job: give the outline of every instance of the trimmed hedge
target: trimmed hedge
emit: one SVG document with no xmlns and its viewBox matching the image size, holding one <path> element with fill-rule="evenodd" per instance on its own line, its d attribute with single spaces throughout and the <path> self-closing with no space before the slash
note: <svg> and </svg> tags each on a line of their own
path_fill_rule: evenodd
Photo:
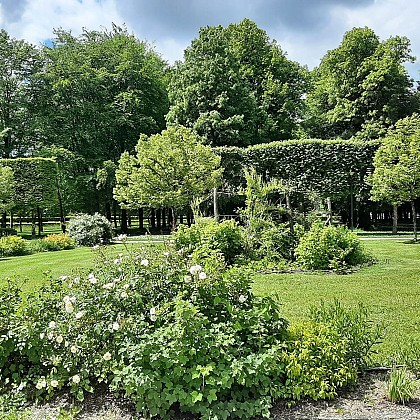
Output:
<svg viewBox="0 0 420 420">
<path fill-rule="evenodd" d="M 14 201 L 18 208 L 35 209 L 36 207 L 45 208 L 49 207 L 57 202 L 57 164 L 54 159 L 44 158 L 18 158 L 14 159 L 0 159 L 0 167 L 9 166 L 13 171 L 16 184 Z"/>
<path fill-rule="evenodd" d="M 254 167 L 258 173 L 264 177 L 289 181 L 297 191 L 315 190 L 325 196 L 338 197 L 348 196 L 350 192 L 360 195 L 366 194 L 370 189 L 365 182 L 365 178 L 373 169 L 373 158 L 380 144 L 378 140 L 366 142 L 347 140 L 327 140 L 305 139 L 270 143 L 251 146 L 245 149 L 234 147 L 222 147 L 214 149 L 222 157 L 221 166 L 225 168 L 224 175 L 225 183 L 229 186 L 235 188 L 245 184 L 245 180 L 242 168 L 247 167 Z"/>
</svg>

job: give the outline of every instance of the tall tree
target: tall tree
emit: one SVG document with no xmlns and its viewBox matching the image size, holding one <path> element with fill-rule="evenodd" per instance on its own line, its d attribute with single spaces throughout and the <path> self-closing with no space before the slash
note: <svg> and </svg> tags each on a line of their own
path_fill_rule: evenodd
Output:
<svg viewBox="0 0 420 420">
<path fill-rule="evenodd" d="M 43 130 L 45 144 L 55 144 L 81 156 L 94 168 L 99 167 L 103 161 L 110 160 L 116 162 L 124 151 L 133 149 L 141 132 L 148 135 L 161 131 L 165 124 L 164 117 L 168 108 L 168 102 L 166 90 L 166 64 L 146 43 L 139 40 L 124 29 L 114 25 L 111 31 L 84 31 L 78 38 L 63 30 L 56 30 L 52 47 L 44 47 L 46 65 L 32 82 L 32 86 L 39 100 L 36 106 L 44 112 L 40 114 L 40 125 Z"/>
<path fill-rule="evenodd" d="M 169 124 L 179 124 L 192 128 L 210 144 L 215 146 L 224 145 L 243 146 L 275 140 L 294 138 L 303 104 L 302 96 L 306 88 L 306 71 L 296 63 L 288 60 L 276 42 L 269 39 L 268 35 L 253 22 L 245 18 L 240 24 L 232 24 L 225 28 L 221 26 L 201 28 L 198 37 L 184 53 L 184 62 L 178 62 L 173 72 L 169 88 L 171 106 L 167 118 Z"/>
<path fill-rule="evenodd" d="M 21 40 L 11 38 L 3 28 L 0 32 L 0 131 L 2 132 L 0 136 L 0 157 L 6 157 L 6 158 L 25 153 L 34 146 L 28 143 L 31 138 L 31 116 L 28 112 L 28 105 L 30 97 L 28 94 L 28 81 L 33 73 L 37 70 L 40 64 L 38 50 L 33 46 Z"/>
<path fill-rule="evenodd" d="M 375 201 L 385 201 L 390 203 L 395 206 L 401 205 L 405 202 L 411 202 L 413 222 L 414 241 L 417 241 L 416 211 L 415 201 L 420 195 L 420 115 L 415 114 L 412 117 L 403 119 L 396 124 L 396 128 L 389 133 L 384 139 L 374 158 L 374 165 L 375 169 L 368 181 L 372 186 L 371 199 Z"/>
<path fill-rule="evenodd" d="M 306 126 L 309 136 L 321 138 L 351 137 L 357 134 L 362 138 L 378 138 L 385 134 L 388 128 L 398 120 L 412 113 L 414 104 L 412 88 L 413 82 L 402 64 L 415 61 L 411 54 L 410 42 L 407 38 L 398 36 L 392 37 L 385 41 L 381 41 L 374 31 L 366 27 L 364 28 L 355 28 L 345 33 L 342 43 L 338 48 L 331 50 L 324 56 L 319 67 L 312 72 L 313 90 L 307 97 L 308 111 Z"/>
</svg>

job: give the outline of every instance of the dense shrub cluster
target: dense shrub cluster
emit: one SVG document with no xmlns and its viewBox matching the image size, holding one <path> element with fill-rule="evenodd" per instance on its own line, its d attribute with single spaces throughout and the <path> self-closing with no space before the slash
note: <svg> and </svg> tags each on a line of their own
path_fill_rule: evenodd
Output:
<svg viewBox="0 0 420 420">
<path fill-rule="evenodd" d="M 318 222 L 313 224 L 310 230 L 302 236 L 295 251 L 297 258 L 297 264 L 304 269 L 316 269 L 325 270 L 329 269 L 338 270 L 370 262 L 372 258 L 364 249 L 359 239 L 355 233 L 343 226 L 325 226 Z"/>
<path fill-rule="evenodd" d="M 84 214 L 80 214 L 71 219 L 67 226 L 68 230 L 68 235 L 76 241 L 77 245 L 84 246 L 93 246 L 99 244 L 105 244 L 110 242 L 113 236 L 113 229 L 111 224 L 108 219 L 96 212 L 94 215 Z"/>
<path fill-rule="evenodd" d="M 246 272 L 236 269 L 207 272 L 198 264 L 193 264 L 178 252 L 169 250 L 152 256 L 144 251 L 133 251 L 109 259 L 100 247 L 98 264 L 92 272 L 84 276 L 64 276 L 47 284 L 27 297 L 23 305 L 17 287 L 11 283 L 0 290 L 0 381 L 12 389 L 20 389 L 33 396 L 48 397 L 65 387 L 80 400 L 100 382 L 105 382 L 114 390 L 125 393 L 135 401 L 138 410 L 145 414 L 171 416 L 173 409 L 199 414 L 205 419 L 250 418 L 257 415 L 266 415 L 275 398 L 328 398 L 334 396 L 338 388 L 355 380 L 360 361 L 366 360 L 372 342 L 368 323 L 363 315 L 358 317 L 359 331 L 342 327 L 354 323 L 352 314 L 342 311 L 338 318 L 333 310 L 324 317 L 317 315 L 306 325 L 290 328 L 281 315 L 278 304 L 271 298 L 254 296 L 251 291 L 251 282 Z"/>
<path fill-rule="evenodd" d="M 196 223 L 190 227 L 184 225 L 180 225 L 177 231 L 173 235 L 176 249 L 186 252 L 187 254 L 196 252 L 193 259 L 199 259 L 200 256 L 210 255 L 216 253 L 220 253 L 227 264 L 231 265 L 239 255 L 243 254 L 244 250 L 244 231 L 235 220 L 227 220 L 219 223 L 213 218 L 197 218 Z"/>
<path fill-rule="evenodd" d="M 0 257 L 4 257 L 24 255 L 29 252 L 28 240 L 26 241 L 20 237 L 16 236 L 5 236 L 0 238 Z"/>
<path fill-rule="evenodd" d="M 58 251 L 63 250 L 72 249 L 76 246 L 76 241 L 68 235 L 64 234 L 51 234 L 33 243 L 32 248 L 35 252 L 52 251 Z"/>
</svg>

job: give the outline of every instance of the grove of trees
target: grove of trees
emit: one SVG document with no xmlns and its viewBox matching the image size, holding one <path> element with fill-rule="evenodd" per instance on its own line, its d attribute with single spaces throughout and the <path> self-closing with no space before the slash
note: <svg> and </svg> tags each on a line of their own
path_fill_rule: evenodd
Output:
<svg viewBox="0 0 420 420">
<path fill-rule="evenodd" d="M 404 118 L 410 117 L 411 125 L 420 120 L 416 113 L 420 111 L 419 93 L 403 64 L 413 61 L 408 38 L 397 36 L 382 41 L 370 28 L 355 28 L 345 33 L 341 44 L 323 57 L 318 67 L 310 71 L 303 65 L 289 60 L 278 43 L 252 21 L 245 19 L 237 24 L 202 28 L 185 52 L 184 59 L 171 67 L 147 42 L 139 40 L 125 28 L 115 26 L 97 31 L 84 30 L 78 37 L 63 29 L 54 30 L 51 45 L 34 46 L 10 37 L 4 29 L 0 33 L 0 158 L 13 159 L 20 157 L 42 157 L 55 159 L 57 167 L 56 195 L 44 210 L 60 218 L 65 229 L 65 216 L 71 212 L 101 212 L 111 219 L 121 212 L 139 207 L 180 208 L 189 204 L 193 198 L 216 186 L 220 177 L 215 146 L 240 148 L 278 141 L 316 138 L 321 140 L 342 139 L 365 143 L 376 138 L 384 144 L 376 159 L 363 165 L 376 171 L 371 179 L 373 199 L 394 206 L 418 199 L 417 189 L 396 198 L 380 177 L 383 151 L 402 141 L 414 141 L 418 132 L 403 132 Z M 349 174 L 339 174 L 349 185 L 342 197 L 359 198 L 354 188 L 370 189 L 363 174 L 356 173 L 357 169 L 347 165 Z M 5 188 L 1 193 L 1 211 L 18 211 L 16 194 Z M 3 163 L 0 179 L 4 185 L 14 185 L 8 181 L 11 175 Z M 226 178 L 235 168 L 239 180 L 242 162 L 224 168 Z M 302 149 L 294 159 L 305 159 L 306 150 Z M 19 212 L 28 216 L 32 210 L 19 207 Z M 334 190 L 329 194 L 322 189 L 322 196 L 334 196 Z M 317 182 L 309 182 L 311 191 Z M 269 176 L 264 168 L 263 177 Z"/>
</svg>

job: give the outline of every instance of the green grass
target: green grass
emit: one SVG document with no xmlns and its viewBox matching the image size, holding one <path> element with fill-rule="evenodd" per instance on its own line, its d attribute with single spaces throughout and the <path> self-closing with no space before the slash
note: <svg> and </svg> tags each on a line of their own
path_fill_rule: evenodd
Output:
<svg viewBox="0 0 420 420">
<path fill-rule="evenodd" d="M 369 309 L 372 320 L 382 322 L 385 327 L 385 334 L 382 344 L 378 346 L 377 362 L 387 364 L 391 362 L 391 358 L 398 353 L 399 349 L 407 349 L 411 343 L 420 344 L 420 245 L 401 240 L 373 240 L 364 242 L 365 247 L 378 259 L 377 264 L 347 275 L 316 273 L 307 273 L 256 275 L 253 288 L 256 293 L 262 295 L 272 295 L 278 293 L 280 300 L 283 305 L 283 315 L 292 322 L 304 319 L 308 308 L 322 301 L 329 302 L 337 299 L 345 305 L 354 305 L 361 303 Z"/>
<path fill-rule="evenodd" d="M 57 277 L 91 269 L 94 264 L 95 254 L 91 248 L 87 247 L 79 247 L 74 249 L 54 252 L 44 252 L 23 256 L 4 258 L 0 258 L 0 284 L 6 277 L 18 277 L 24 281 L 23 290 L 27 291 L 35 289 L 40 286 L 45 279 L 44 272 L 50 272 L 53 277 Z M 109 247 L 112 253 L 124 252 L 124 246 L 120 244 L 116 244 Z M 129 246 L 137 246 L 134 244 Z"/>
</svg>

